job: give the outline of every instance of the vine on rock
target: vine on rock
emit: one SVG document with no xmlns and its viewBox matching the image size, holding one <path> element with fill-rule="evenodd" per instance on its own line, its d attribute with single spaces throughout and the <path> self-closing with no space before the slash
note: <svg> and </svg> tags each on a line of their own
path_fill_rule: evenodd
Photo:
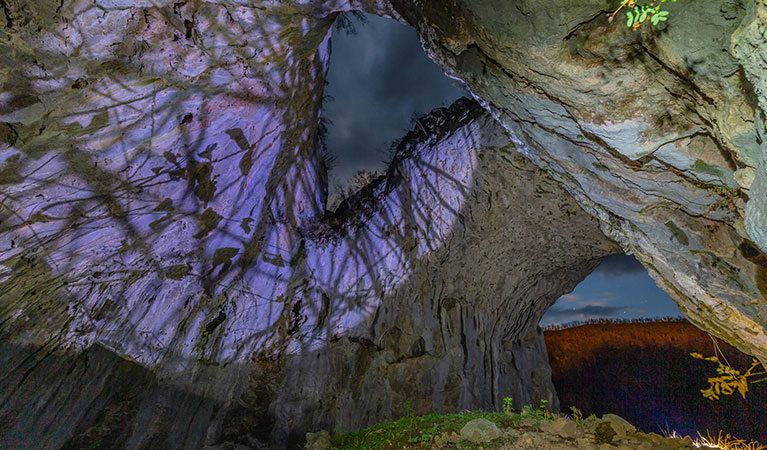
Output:
<svg viewBox="0 0 767 450">
<path fill-rule="evenodd" d="M 637 5 L 635 0 L 623 0 L 620 6 L 613 13 L 608 16 L 608 21 L 612 22 L 616 14 L 626 6 L 627 26 L 630 28 L 636 29 L 643 23 L 649 19 L 653 26 L 657 26 L 661 21 L 667 21 L 668 11 L 660 10 L 661 5 L 668 0 L 652 0 L 650 4 Z M 669 0 L 675 3 L 676 0 Z"/>
</svg>

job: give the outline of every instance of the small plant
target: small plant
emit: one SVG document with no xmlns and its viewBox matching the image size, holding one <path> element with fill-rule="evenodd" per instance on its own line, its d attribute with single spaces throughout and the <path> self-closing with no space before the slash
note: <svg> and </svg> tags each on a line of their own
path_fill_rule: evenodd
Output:
<svg viewBox="0 0 767 450">
<path fill-rule="evenodd" d="M 612 22 L 616 14 L 626 6 L 627 25 L 629 28 L 636 29 L 643 23 L 649 19 L 652 25 L 656 26 L 661 22 L 667 20 L 668 12 L 660 10 L 661 5 L 668 0 L 652 0 L 649 5 L 646 4 L 638 5 L 635 0 L 623 0 L 618 8 L 613 13 L 608 16 L 608 21 Z M 676 0 L 669 0 L 675 3 Z"/>
<path fill-rule="evenodd" d="M 549 419 L 547 420 L 553 419 L 553 417 L 550 411 L 546 408 L 546 404 L 548 403 L 548 400 L 544 399 L 542 399 L 537 411 L 538 415 L 542 415 L 544 419 Z"/>
<path fill-rule="evenodd" d="M 414 411 L 412 406 L 412 402 L 409 400 L 405 400 L 404 405 L 406 412 L 406 416 L 409 417 L 414 417 Z"/>
<path fill-rule="evenodd" d="M 429 443 L 431 440 L 431 435 L 427 433 L 429 432 L 425 432 L 420 435 L 421 436 L 409 438 L 408 441 L 410 443 Z"/>
<path fill-rule="evenodd" d="M 751 367 L 743 374 L 732 367 L 724 356 L 714 338 L 712 336 L 712 341 L 714 345 L 714 355 L 709 357 L 705 357 L 701 354 L 696 352 L 690 353 L 693 358 L 705 360 L 717 363 L 718 367 L 716 370 L 719 375 L 718 377 L 709 377 L 707 380 L 709 384 L 709 389 L 700 389 L 703 396 L 711 400 L 719 400 L 720 395 L 731 395 L 737 390 L 744 399 L 748 390 L 748 378 L 754 376 L 767 374 L 765 371 L 757 372 L 753 372 L 761 363 L 754 358 Z M 763 381 L 767 378 L 763 378 L 759 380 L 751 381 L 753 383 Z M 723 364 L 717 355 L 721 355 L 724 362 Z"/>
<path fill-rule="evenodd" d="M 538 421 L 545 420 L 549 420 L 553 419 L 552 414 L 547 410 L 545 406 L 548 401 L 542 398 L 540 406 L 535 409 L 530 405 L 525 405 L 523 406 L 521 414 L 511 414 L 517 418 L 530 418 L 534 419 Z"/>
<path fill-rule="evenodd" d="M 571 405 L 570 409 L 572 412 L 572 417 L 576 424 L 576 426 L 580 426 L 581 425 L 583 421 L 583 417 L 582 412 L 576 407 Z"/>
<path fill-rule="evenodd" d="M 507 414 L 511 414 L 513 411 L 513 405 L 512 398 L 510 397 L 505 397 L 503 400 L 503 412 Z"/>
</svg>

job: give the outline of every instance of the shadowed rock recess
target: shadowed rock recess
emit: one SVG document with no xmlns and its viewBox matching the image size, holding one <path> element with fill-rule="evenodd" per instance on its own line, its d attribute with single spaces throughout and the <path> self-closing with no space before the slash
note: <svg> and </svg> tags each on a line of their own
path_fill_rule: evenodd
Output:
<svg viewBox="0 0 767 450">
<path fill-rule="evenodd" d="M 767 3 L 702 0 L 672 4 L 667 29 L 634 31 L 606 22 L 604 2 L 409 0 L 330 1 L 5 0 L 0 11 L 0 328 L 0 448 L 192 448 L 223 443 L 295 445 L 311 429 L 353 429 L 404 414 L 406 400 L 418 412 L 500 407 L 502 397 L 513 396 L 516 407 L 545 399 L 558 408 L 538 321 L 547 308 L 594 269 L 602 256 L 619 251 L 634 253 L 692 322 L 767 362 L 767 227 L 764 127 Z M 402 141 L 387 172 L 331 214 L 325 212 L 326 175 L 317 127 L 333 20 L 344 9 L 380 14 L 416 27 L 428 54 L 451 76 L 463 80 L 478 102 L 465 99 L 426 115 Z"/>
</svg>

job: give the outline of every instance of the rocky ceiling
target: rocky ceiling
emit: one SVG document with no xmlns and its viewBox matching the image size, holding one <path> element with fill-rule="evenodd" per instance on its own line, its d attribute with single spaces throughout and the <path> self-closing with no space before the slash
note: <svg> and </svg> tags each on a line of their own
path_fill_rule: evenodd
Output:
<svg viewBox="0 0 767 450">
<path fill-rule="evenodd" d="M 418 29 L 428 54 L 452 76 L 463 79 L 477 98 L 509 132 L 521 151 L 559 180 L 587 211 L 600 219 L 602 229 L 644 264 L 657 283 L 670 294 L 686 317 L 699 326 L 727 340 L 746 352 L 767 361 L 766 309 L 767 279 L 764 203 L 764 115 L 765 13 L 764 3 L 695 1 L 694 13 L 685 2 L 669 6 L 671 21 L 662 31 L 647 26 L 635 31 L 607 20 L 608 5 L 596 2 L 573 5 L 567 2 L 426 2 L 399 4 L 398 11 Z"/>
</svg>

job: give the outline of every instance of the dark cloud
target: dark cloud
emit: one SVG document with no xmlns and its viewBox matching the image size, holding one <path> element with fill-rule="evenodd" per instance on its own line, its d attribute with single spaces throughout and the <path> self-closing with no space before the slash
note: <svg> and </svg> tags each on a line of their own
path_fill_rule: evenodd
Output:
<svg viewBox="0 0 767 450">
<path fill-rule="evenodd" d="M 562 308 L 555 305 L 547 310 L 545 316 L 546 322 L 556 322 L 565 320 L 569 321 L 576 320 L 583 320 L 595 318 L 616 316 L 627 311 L 630 308 L 623 306 L 611 306 L 589 305 L 578 308 Z"/>
<path fill-rule="evenodd" d="M 455 81 L 448 78 L 425 54 L 414 30 L 389 19 L 367 15 L 367 23 L 361 23 L 352 17 L 357 34 L 349 35 L 334 29 L 330 66 L 325 94 L 335 99 L 324 104 L 323 117 L 331 120 L 327 142 L 330 153 L 336 157 L 335 166 L 329 176 L 331 189 L 337 183 L 344 184 L 359 169 L 373 170 L 382 168 L 391 142 L 403 136 L 409 127 L 413 113 L 425 113 L 436 107 L 448 105 L 466 93 Z"/>
<path fill-rule="evenodd" d="M 613 255 L 610 255 L 604 258 L 594 273 L 601 273 L 607 276 L 611 276 L 636 275 L 646 273 L 646 269 L 632 256 L 623 254 L 617 254 Z"/>
</svg>

